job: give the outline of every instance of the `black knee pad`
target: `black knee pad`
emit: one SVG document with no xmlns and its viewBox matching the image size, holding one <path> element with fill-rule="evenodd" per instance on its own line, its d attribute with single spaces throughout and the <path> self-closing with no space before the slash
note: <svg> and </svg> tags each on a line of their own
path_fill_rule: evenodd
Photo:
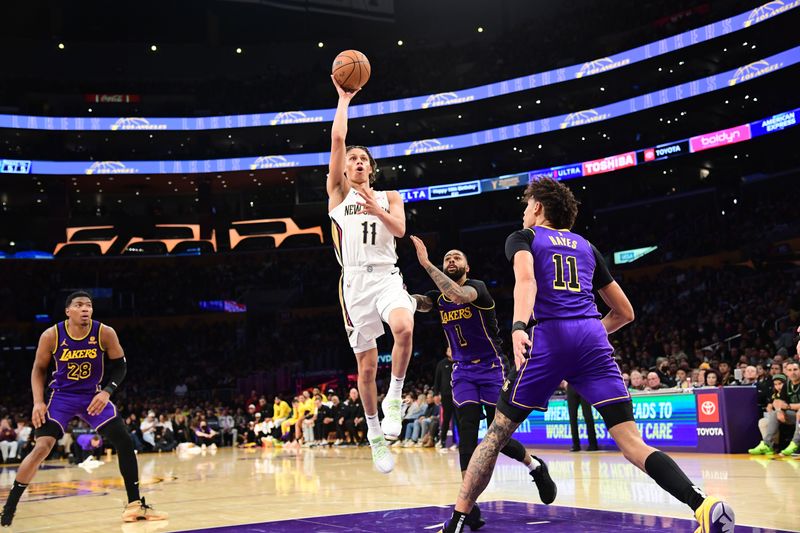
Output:
<svg viewBox="0 0 800 533">
<path fill-rule="evenodd" d="M 610 429 L 616 425 L 625 422 L 634 421 L 632 405 L 632 401 L 629 400 L 625 402 L 621 402 L 603 406 L 597 408 L 603 419 L 607 428 Z"/>
<path fill-rule="evenodd" d="M 103 437 L 103 439 L 111 443 L 119 454 L 119 450 L 128 448 L 133 449 L 133 443 L 128 431 L 127 427 L 121 417 L 117 416 L 98 429 L 98 433 Z"/>
<path fill-rule="evenodd" d="M 52 420 L 48 419 L 44 423 L 43 425 L 35 429 L 34 434 L 34 438 L 45 437 L 52 437 L 58 440 L 63 436 L 63 432 L 61 428 L 58 423 Z"/>
<path fill-rule="evenodd" d="M 457 408 L 459 423 L 459 452 L 461 467 L 462 471 L 466 470 L 473 453 L 477 445 L 479 424 L 482 414 L 482 406 L 478 404 L 467 404 Z"/>
</svg>

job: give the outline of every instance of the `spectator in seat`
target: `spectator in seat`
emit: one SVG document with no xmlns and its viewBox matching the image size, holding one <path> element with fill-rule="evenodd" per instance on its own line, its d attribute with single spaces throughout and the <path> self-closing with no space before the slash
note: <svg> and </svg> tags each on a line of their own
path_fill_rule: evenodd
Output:
<svg viewBox="0 0 800 533">
<path fill-rule="evenodd" d="M 19 418 L 16 429 L 17 453 L 17 458 L 21 460 L 29 453 L 32 448 L 32 426 L 24 418 Z"/>
<path fill-rule="evenodd" d="M 314 439 L 317 443 L 322 444 L 328 443 L 330 434 L 336 431 L 336 427 L 332 407 L 330 407 L 323 402 L 320 394 L 315 401 L 317 411 L 314 429 Z"/>
<path fill-rule="evenodd" d="M 350 438 L 350 443 L 360 445 L 364 445 L 367 431 L 366 421 L 363 407 L 357 388 L 351 388 L 348 399 L 345 401 L 344 410 L 344 424 L 345 430 Z"/>
<path fill-rule="evenodd" d="M 713 368 L 711 368 L 705 371 L 705 387 L 721 387 L 722 385 L 721 375 L 719 371 Z"/>
<path fill-rule="evenodd" d="M 757 385 L 758 381 L 758 372 L 756 367 L 751 365 L 746 365 L 743 370 L 743 377 L 740 383 L 742 385 Z"/>
<path fill-rule="evenodd" d="M 8 417 L 4 417 L 0 422 L 0 453 L 2 456 L 3 463 L 7 463 L 9 458 L 16 459 L 18 447 L 16 433 L 11 426 L 11 422 Z"/>
<path fill-rule="evenodd" d="M 661 382 L 660 378 L 658 373 L 654 372 L 649 372 L 647 376 L 647 385 L 645 389 L 647 391 L 656 391 L 667 388 L 667 386 Z"/>
<path fill-rule="evenodd" d="M 633 370 L 630 374 L 630 385 L 629 390 L 634 391 L 641 391 L 645 389 L 646 384 L 644 380 L 641 372 L 637 370 Z"/>
<path fill-rule="evenodd" d="M 722 386 L 734 385 L 738 383 L 737 382 L 731 370 L 730 364 L 726 361 L 721 361 L 718 370 L 720 374 L 719 379 L 719 384 Z"/>
<path fill-rule="evenodd" d="M 204 417 L 201 416 L 197 425 L 194 430 L 195 435 L 197 442 L 202 447 L 210 446 L 211 447 L 216 448 L 216 438 L 218 434 L 217 432 L 209 427 L 207 422 Z"/>
<path fill-rule="evenodd" d="M 232 446 L 236 444 L 238 432 L 234 419 L 227 408 L 224 408 L 219 418 L 220 431 L 222 435 L 222 444 Z"/>
<path fill-rule="evenodd" d="M 778 374 L 772 378 L 775 388 L 772 397 L 771 408 L 765 415 L 766 422 L 758 424 L 762 434 L 762 441 L 754 448 L 747 451 L 752 455 L 771 455 L 775 453 L 774 447 L 779 434 L 781 425 L 791 425 L 795 427 L 794 435 L 788 446 L 781 451 L 782 455 L 790 456 L 800 450 L 800 424 L 798 424 L 798 411 L 800 411 L 800 365 L 790 360 L 786 367 L 789 376 Z"/>
<path fill-rule="evenodd" d="M 146 417 L 141 421 L 140 428 L 142 439 L 145 444 L 145 451 L 149 451 L 155 449 L 155 433 L 157 422 L 155 416 L 155 412 L 151 410 L 148 412 Z"/>
<path fill-rule="evenodd" d="M 182 413 L 177 413 L 173 423 L 173 433 L 177 443 L 192 442 L 191 433 L 185 417 Z"/>
<path fill-rule="evenodd" d="M 425 411 L 419 419 L 421 437 L 417 443 L 420 447 L 424 445 L 423 441 L 429 434 L 429 429 L 435 418 L 437 425 L 440 414 L 440 404 L 437 404 L 434 398 L 434 394 L 432 392 L 428 392 L 426 396 L 426 403 L 427 403 Z M 433 446 L 432 438 L 429 438 L 430 446 Z"/>
</svg>

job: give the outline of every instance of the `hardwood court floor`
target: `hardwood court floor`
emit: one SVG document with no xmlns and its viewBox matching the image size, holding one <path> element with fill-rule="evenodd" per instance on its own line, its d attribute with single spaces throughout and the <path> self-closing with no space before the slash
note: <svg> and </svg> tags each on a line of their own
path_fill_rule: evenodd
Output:
<svg viewBox="0 0 800 533">
<path fill-rule="evenodd" d="M 448 511 L 440 506 L 453 504 L 460 482 L 457 452 L 415 448 L 395 450 L 396 468 L 388 477 L 373 470 L 368 448 L 316 448 L 300 450 L 234 450 L 227 448 L 199 455 L 149 454 L 139 455 L 143 492 L 149 502 L 170 514 L 169 522 L 122 524 L 120 518 L 124 494 L 115 459 L 90 471 L 61 462 L 50 462 L 38 474 L 18 510 L 12 532 L 148 533 L 185 531 L 222 526 L 261 523 L 246 531 L 431 531 Z M 564 451 L 540 451 L 558 485 L 558 499 L 549 509 L 541 505 L 526 469 L 502 456 L 491 482 L 480 501 L 529 502 L 535 506 L 484 503 L 482 507 L 499 514 L 481 531 L 543 531 L 546 518 L 569 512 L 578 523 L 570 531 L 691 531 L 688 525 L 670 526 L 670 522 L 640 515 L 691 519 L 688 509 L 665 493 L 651 480 L 613 452 L 575 454 Z M 727 500 L 735 508 L 738 524 L 800 532 L 800 498 L 797 489 L 800 478 L 800 459 L 756 459 L 740 455 L 673 454 L 676 460 L 707 492 Z M 386 510 L 428 507 L 398 514 L 375 513 L 384 517 L 398 516 L 390 530 L 374 521 L 375 528 L 358 526 L 343 517 L 345 525 L 325 529 L 315 520 L 285 522 L 286 527 L 263 523 Z M 605 526 L 590 527 L 577 508 L 614 511 L 626 514 L 605 513 Z M 0 470 L 0 496 L 4 501 L 17 470 L 10 468 Z M 619 516 L 641 525 L 628 529 L 609 526 Z"/>
</svg>

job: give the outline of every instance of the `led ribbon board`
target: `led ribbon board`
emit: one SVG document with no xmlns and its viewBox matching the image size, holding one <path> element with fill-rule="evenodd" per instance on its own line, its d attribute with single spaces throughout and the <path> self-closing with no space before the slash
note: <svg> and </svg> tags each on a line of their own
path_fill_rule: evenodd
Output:
<svg viewBox="0 0 800 533">
<path fill-rule="evenodd" d="M 727 72 L 692 81 L 600 107 L 496 128 L 435 139 L 426 139 L 371 147 L 372 154 L 377 159 L 388 157 L 392 158 L 469 148 L 595 123 L 623 116 L 750 81 L 800 63 L 800 45 L 780 53 Z M 57 175 L 102 174 L 187 174 L 317 166 L 328 165 L 329 152 L 207 160 L 72 162 L 32 161 L 31 173 Z M 633 166 L 627 158 L 614 161 L 585 162 L 581 172 L 585 175 L 598 173 L 617 168 L 621 165 Z"/>
<path fill-rule="evenodd" d="M 720 21 L 613 55 L 570 66 L 476 87 L 409 98 L 363 104 L 350 107 L 350 119 L 429 109 L 477 101 L 593 76 L 666 54 L 747 28 L 792 10 L 800 5 L 800 0 L 773 0 L 757 8 Z M 90 117 L 53 117 L 0 114 L 0 128 L 72 131 L 122 131 L 207 130 L 261 127 L 334 121 L 335 108 L 325 109 L 287 111 L 255 114 L 197 117 L 114 117 L 110 118 Z"/>
</svg>

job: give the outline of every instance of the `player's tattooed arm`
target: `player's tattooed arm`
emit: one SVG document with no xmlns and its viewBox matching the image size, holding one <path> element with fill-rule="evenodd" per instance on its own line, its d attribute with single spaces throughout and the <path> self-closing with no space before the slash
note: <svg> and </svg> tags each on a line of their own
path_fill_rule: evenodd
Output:
<svg viewBox="0 0 800 533">
<path fill-rule="evenodd" d="M 485 437 L 475 451 L 471 459 L 459 493 L 456 509 L 472 508 L 478 497 L 485 489 L 491 478 L 500 451 L 506 444 L 519 424 L 498 412 L 496 418 L 490 426 Z"/>
<path fill-rule="evenodd" d="M 447 299 L 456 303 L 461 304 L 471 303 L 479 297 L 476 289 L 470 286 L 464 286 L 460 285 L 451 279 L 443 272 L 430 262 L 427 249 L 423 241 L 419 238 L 415 236 L 411 236 L 411 240 L 415 247 L 420 265 L 425 269 L 438 288 Z"/>
<path fill-rule="evenodd" d="M 458 304 L 463 304 L 470 303 L 476 300 L 478 296 L 477 290 L 470 286 L 464 286 L 460 285 L 451 279 L 443 272 L 431 263 L 423 266 L 439 290 L 450 300 Z"/>
<path fill-rule="evenodd" d="M 411 296 L 417 303 L 416 312 L 428 312 L 432 310 L 433 306 L 433 302 L 431 298 L 427 296 L 418 294 L 412 294 Z"/>
</svg>

